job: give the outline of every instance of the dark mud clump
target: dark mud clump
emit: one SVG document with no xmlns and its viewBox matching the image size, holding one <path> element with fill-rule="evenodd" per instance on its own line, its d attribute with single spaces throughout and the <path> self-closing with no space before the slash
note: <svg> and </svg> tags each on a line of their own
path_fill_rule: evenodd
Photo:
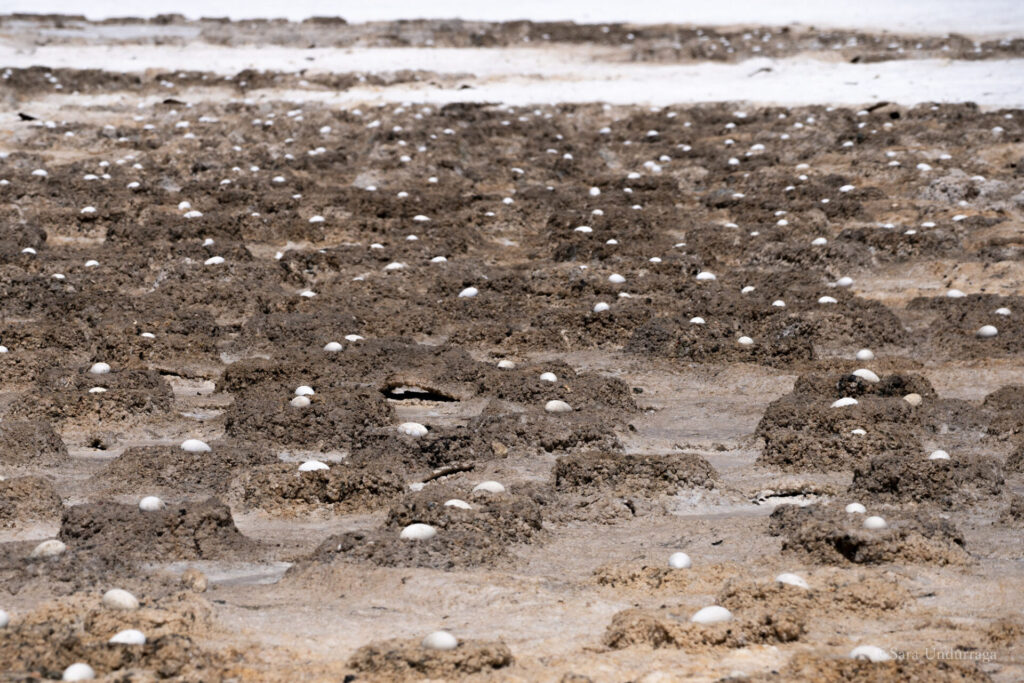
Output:
<svg viewBox="0 0 1024 683">
<path fill-rule="evenodd" d="M 277 462 L 278 458 L 272 452 L 257 444 L 239 446 L 213 443 L 211 451 L 198 453 L 184 451 L 178 446 L 150 446 L 129 448 L 93 478 L 108 494 L 157 495 L 169 498 L 191 497 L 195 498 L 226 494 L 234 478 L 259 466 Z"/>
<path fill-rule="evenodd" d="M 770 612 L 794 610 L 807 614 L 833 614 L 837 612 L 848 612 L 863 616 L 883 616 L 887 613 L 911 605 L 913 598 L 910 591 L 893 578 L 884 575 L 833 570 L 822 574 L 817 573 L 807 579 L 811 588 L 806 589 L 781 583 L 777 581 L 738 579 L 729 580 L 716 597 L 716 603 L 736 612 L 746 609 L 760 608 Z"/>
<path fill-rule="evenodd" d="M 922 451 L 920 415 L 902 397 L 909 393 L 934 393 L 929 386 L 908 377 L 890 376 L 873 385 L 852 374 L 800 377 L 792 392 L 770 403 L 754 432 L 766 442 L 757 463 L 787 471 L 830 471 L 851 469 L 879 453 L 901 454 L 910 457 Z M 833 402 L 844 397 L 856 398 L 858 404 L 842 407 L 832 407 Z M 865 430 L 863 434 L 853 430 Z"/>
<path fill-rule="evenodd" d="M 869 530 L 863 528 L 864 515 L 848 514 L 843 510 L 819 505 L 805 506 L 785 505 L 776 509 L 770 517 L 768 530 L 771 535 L 783 537 L 782 552 L 795 554 L 811 562 L 822 564 L 873 564 L 888 563 L 915 564 L 919 563 L 948 564 L 962 564 L 968 560 L 962 535 L 951 522 L 934 516 L 917 514 L 888 519 L 889 529 Z"/>
<path fill-rule="evenodd" d="M 59 536 L 72 553 L 147 562 L 193 560 L 254 559 L 262 553 L 259 544 L 243 536 L 235 526 L 230 509 L 214 497 L 199 503 L 181 503 L 156 511 L 140 511 L 137 506 L 104 502 L 72 506 L 65 510 Z"/>
<path fill-rule="evenodd" d="M 0 465 L 11 466 L 54 467 L 68 463 L 68 454 L 65 444 L 49 422 L 42 420 L 5 420 L 0 423 Z"/>
<path fill-rule="evenodd" d="M 983 407 L 991 410 L 994 414 L 986 430 L 991 434 L 999 436 L 1016 436 L 1024 433 L 1024 385 L 1008 385 L 1002 387 L 986 396 L 983 402 Z"/>
<path fill-rule="evenodd" d="M 988 456 L 959 455 L 947 460 L 929 460 L 921 454 L 915 457 L 888 454 L 875 457 L 866 463 L 855 468 L 849 492 L 852 496 L 885 503 L 933 503 L 946 507 L 1000 495 L 1004 488 L 1002 469 L 995 458 Z"/>
<path fill-rule="evenodd" d="M 804 652 L 795 654 L 781 671 L 782 680 L 804 683 L 984 683 L 992 679 L 980 669 L 977 663 L 953 660 L 917 658 L 913 659 L 897 659 L 877 663 L 846 657 L 826 657 L 815 653 Z M 774 672 L 753 677 L 749 680 L 760 682 L 779 680 L 779 675 Z"/>
<path fill-rule="evenodd" d="M 49 479 L 36 476 L 26 476 L 0 480 L 0 528 L 15 528 L 31 522 L 55 521 L 61 518 L 62 502 Z"/>
<path fill-rule="evenodd" d="M 326 539 L 310 558 L 315 561 L 329 561 L 338 560 L 368 562 L 381 566 L 426 567 L 447 570 L 509 562 L 514 545 L 536 542 L 542 538 L 541 506 L 530 497 L 511 493 L 473 495 L 467 501 L 473 507 L 469 510 L 443 504 L 459 495 L 453 490 L 436 490 L 410 494 L 392 507 L 382 528 L 367 532 L 349 532 Z M 438 531 L 433 538 L 422 540 L 402 540 L 399 535 L 404 527 L 414 523 L 429 524 Z"/>
<path fill-rule="evenodd" d="M 329 469 L 299 472 L 297 463 L 277 463 L 256 468 L 241 475 L 238 481 L 237 496 L 243 507 L 256 508 L 270 513 L 294 512 L 309 508 L 324 507 L 336 511 L 361 511 L 385 505 L 397 498 L 406 490 L 405 482 L 398 472 L 388 466 L 370 464 L 362 465 L 332 464 Z"/>
<path fill-rule="evenodd" d="M 731 621 L 715 624 L 697 624 L 689 621 L 689 615 L 670 609 L 652 610 L 628 609 L 615 614 L 605 633 L 603 641 L 606 646 L 617 650 L 638 645 L 654 648 L 676 648 L 691 652 L 699 652 L 722 648 L 740 648 L 756 644 L 776 644 L 797 641 L 806 631 L 805 616 L 796 611 L 785 611 L 777 613 L 750 613 L 735 615 Z"/>
<path fill-rule="evenodd" d="M 684 489 L 702 488 L 710 489 L 715 487 L 717 475 L 711 465 L 700 455 L 689 453 L 658 455 L 644 455 L 605 453 L 582 453 L 560 457 L 555 464 L 552 477 L 555 489 L 564 492 L 588 493 L 603 491 L 620 496 L 664 494 L 673 495 Z"/>
<path fill-rule="evenodd" d="M 359 648 L 349 660 L 348 667 L 373 680 L 420 680 L 425 678 L 441 680 L 452 680 L 475 674 L 485 674 L 512 666 L 514 661 L 510 650 L 503 642 L 463 641 L 453 650 L 442 651 L 425 648 L 417 640 L 396 640 L 374 643 Z"/>
</svg>

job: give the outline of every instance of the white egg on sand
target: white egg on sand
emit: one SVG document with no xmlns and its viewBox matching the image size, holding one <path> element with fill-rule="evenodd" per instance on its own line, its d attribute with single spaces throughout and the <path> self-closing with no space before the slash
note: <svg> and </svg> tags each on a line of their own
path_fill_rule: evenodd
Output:
<svg viewBox="0 0 1024 683">
<path fill-rule="evenodd" d="M 692 616 L 690 621 L 699 624 L 714 624 L 726 622 L 732 620 L 732 613 L 727 609 L 721 606 L 715 605 L 702 608 Z"/>
<path fill-rule="evenodd" d="M 304 395 L 296 396 L 290 400 L 290 406 L 297 408 L 303 408 L 307 407 L 311 405 L 311 401 L 309 397 Z"/>
<path fill-rule="evenodd" d="M 127 629 L 118 632 L 108 640 L 108 644 L 139 645 L 144 645 L 146 642 L 146 637 L 142 632 L 136 629 Z"/>
<path fill-rule="evenodd" d="M 452 650 L 458 647 L 458 642 L 457 638 L 447 631 L 436 631 L 426 636 L 421 643 L 422 647 L 433 650 Z"/>
<path fill-rule="evenodd" d="M 832 408 L 839 408 L 851 406 L 858 405 L 857 399 L 850 397 L 845 397 L 834 401 L 831 405 Z"/>
<path fill-rule="evenodd" d="M 572 410 L 571 406 L 563 400 L 550 400 L 545 405 L 545 411 L 549 413 L 564 413 L 571 412 Z"/>
<path fill-rule="evenodd" d="M 465 501 L 460 499 L 448 499 L 444 504 L 444 506 L 449 507 L 453 507 L 459 509 L 468 510 L 472 509 L 472 505 Z"/>
<path fill-rule="evenodd" d="M 5 628 L 9 625 L 10 621 L 10 617 L 8 613 L 0 608 L 0 629 Z"/>
<path fill-rule="evenodd" d="M 126 590 L 114 588 L 107 591 L 102 598 L 102 604 L 110 609 L 123 610 L 136 610 L 139 606 L 139 602 L 135 596 Z"/>
<path fill-rule="evenodd" d="M 66 545 L 59 540 L 51 539 L 42 542 L 35 546 L 30 555 L 31 558 L 49 558 L 61 555 L 66 549 Z"/>
<path fill-rule="evenodd" d="M 478 296 L 479 290 L 475 287 L 471 286 L 463 289 L 458 293 L 458 298 L 472 298 Z"/>
<path fill-rule="evenodd" d="M 71 665 L 64 669 L 61 680 L 67 682 L 76 681 L 93 680 L 95 677 L 95 673 L 92 667 L 85 663 L 79 662 Z"/>
<path fill-rule="evenodd" d="M 806 580 L 796 574 L 790 573 L 780 573 L 775 579 L 776 582 L 781 584 L 788 585 L 804 589 L 809 589 L 809 585 Z"/>
<path fill-rule="evenodd" d="M 870 516 L 865 519 L 863 525 L 865 529 L 874 530 L 880 530 L 888 528 L 888 525 L 885 519 L 879 516 Z"/>
<path fill-rule="evenodd" d="M 939 449 L 934 451 L 929 455 L 928 460 L 950 460 L 950 455 L 944 450 Z"/>
<path fill-rule="evenodd" d="M 984 325 L 977 330 L 975 334 L 979 338 L 991 338 L 997 336 L 998 332 L 997 328 L 992 325 Z"/>
<path fill-rule="evenodd" d="M 506 492 L 506 488 L 500 482 L 488 480 L 480 483 L 475 486 L 472 491 L 474 493 L 480 492 L 493 493 L 497 494 Z"/>
<path fill-rule="evenodd" d="M 407 422 L 399 425 L 396 429 L 401 433 L 416 438 L 424 436 L 428 433 L 427 427 L 419 423 L 413 422 Z"/>
<path fill-rule="evenodd" d="M 298 471 L 305 472 L 329 470 L 329 466 L 324 462 L 317 460 L 306 460 L 298 467 Z"/>
<path fill-rule="evenodd" d="M 873 383 L 881 382 L 879 376 L 871 370 L 865 368 L 861 368 L 854 371 L 852 374 L 864 380 Z"/>
<path fill-rule="evenodd" d="M 327 343 L 323 348 L 323 351 L 330 353 L 334 353 L 342 351 L 343 347 L 339 342 L 332 341 Z"/>
<path fill-rule="evenodd" d="M 862 361 L 869 361 L 875 359 L 875 355 L 872 350 L 865 348 L 857 351 L 856 355 L 856 359 Z"/>
<path fill-rule="evenodd" d="M 858 502 L 854 502 L 849 504 L 845 507 L 845 512 L 849 514 L 866 514 L 866 509 L 864 505 Z"/>
<path fill-rule="evenodd" d="M 855 648 L 850 652 L 850 658 L 855 659 L 866 660 L 875 663 L 885 662 L 893 659 L 884 649 L 871 645 L 863 645 Z"/>
<path fill-rule="evenodd" d="M 188 439 L 180 444 L 181 450 L 194 453 L 203 452 L 211 452 L 211 447 L 206 443 L 198 439 Z"/>
<path fill-rule="evenodd" d="M 437 535 L 436 529 L 431 525 L 420 523 L 414 523 L 403 528 L 400 534 L 400 539 L 405 540 L 429 540 Z"/>
<path fill-rule="evenodd" d="M 146 512 L 157 511 L 165 508 L 166 506 L 163 500 L 155 496 L 146 496 L 139 503 L 139 509 Z"/>
<path fill-rule="evenodd" d="M 692 561 L 689 555 L 683 552 L 676 552 L 669 556 L 669 566 L 674 569 L 689 569 L 692 565 Z"/>
<path fill-rule="evenodd" d="M 89 369 L 89 373 L 96 375 L 109 374 L 111 371 L 111 366 L 104 362 L 97 362 L 92 365 Z"/>
<path fill-rule="evenodd" d="M 553 382 L 557 382 L 557 377 L 554 373 L 550 372 L 543 372 L 539 377 L 540 381 Z"/>
</svg>

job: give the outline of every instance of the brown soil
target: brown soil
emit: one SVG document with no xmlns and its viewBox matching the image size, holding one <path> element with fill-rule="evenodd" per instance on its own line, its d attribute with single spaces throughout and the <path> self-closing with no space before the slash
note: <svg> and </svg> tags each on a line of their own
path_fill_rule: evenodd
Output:
<svg viewBox="0 0 1024 683">
<path fill-rule="evenodd" d="M 503 642 L 462 641 L 455 650 L 441 651 L 424 648 L 418 641 L 393 640 L 364 646 L 355 652 L 349 662 L 349 666 L 364 677 L 374 680 L 395 680 L 452 679 L 504 669 L 512 665 L 514 661 L 510 650 Z"/>
<path fill-rule="evenodd" d="M 48 521 L 52 522 L 60 519 L 63 506 L 62 502 L 51 481 L 43 477 L 33 476 L 24 476 L 0 481 L 0 526 L 11 528 L 29 522 Z"/>
<path fill-rule="evenodd" d="M 853 481 L 848 492 L 852 497 L 879 502 L 926 502 L 948 507 L 1000 495 L 1005 487 L 1000 463 L 991 456 L 960 456 L 946 460 L 930 460 L 924 457 L 886 454 L 875 457 L 865 464 L 854 469 Z"/>
</svg>

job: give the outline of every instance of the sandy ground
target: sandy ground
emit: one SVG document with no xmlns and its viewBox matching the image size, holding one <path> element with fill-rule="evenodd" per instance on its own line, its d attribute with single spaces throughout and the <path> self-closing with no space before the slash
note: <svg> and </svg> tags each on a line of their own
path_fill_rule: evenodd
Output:
<svg viewBox="0 0 1024 683">
<path fill-rule="evenodd" d="M 6 19 L 0 25 L 0 174 L 3 379 L 0 470 L 0 605 L 11 617 L 0 638 L 2 680 L 56 679 L 71 662 L 85 661 L 110 680 L 390 680 L 645 681 L 694 680 L 1020 680 L 1024 675 L 1024 440 L 1024 326 L 1024 119 L 1020 59 L 995 40 L 979 58 L 934 59 L 943 44 L 858 55 L 786 42 L 770 59 L 743 47 L 722 62 L 580 39 L 579 27 L 539 27 L 565 37 L 542 47 L 508 47 L 508 26 L 416 26 L 416 41 L 494 40 L 495 47 L 394 47 L 391 24 L 364 29 L 383 45 L 308 47 L 304 25 L 219 25 L 217 43 L 202 23 L 92 25 L 82 21 Z M 110 587 L 131 589 L 143 607 L 116 613 L 99 602 Z M 733 610 L 728 625 L 694 626 L 689 616 L 711 603 Z M 843 506 L 856 499 L 891 527 L 869 532 Z M 418 641 L 443 628 L 462 642 L 453 652 L 424 650 Z M 400 541 L 397 533 L 413 520 L 439 527 L 435 540 Z M 894 659 L 879 664 L 849 659 L 856 645 L 878 645 Z M 49 537 L 67 544 L 58 558 L 31 559 L 31 549 Z M 146 646 L 107 645 L 121 628 L 144 630 Z M 169 507 L 150 514 L 136 508 L 142 496 L 160 495 Z M 306 409 L 288 403 L 301 383 L 317 391 Z M 186 437 L 212 444 L 209 454 L 180 451 Z M 686 551 L 694 566 L 670 571 L 669 554 Z M 503 482 L 505 494 L 472 493 L 483 480 Z M 419 440 L 397 432 L 406 421 L 429 427 Z M 808 589 L 776 583 L 782 571 L 803 576 Z M 297 463 L 316 458 L 331 469 L 299 474 Z M 571 414 L 545 412 L 551 399 L 569 402 Z M 446 497 L 470 501 L 470 512 L 443 507 Z M 832 401 L 854 395 L 858 405 L 831 409 Z M 996 337 L 976 337 L 981 324 L 998 326 Z M 276 46 L 252 47 L 263 30 Z M 879 382 L 850 375 L 871 368 Z M 952 460 L 927 461 L 941 447 Z"/>
</svg>

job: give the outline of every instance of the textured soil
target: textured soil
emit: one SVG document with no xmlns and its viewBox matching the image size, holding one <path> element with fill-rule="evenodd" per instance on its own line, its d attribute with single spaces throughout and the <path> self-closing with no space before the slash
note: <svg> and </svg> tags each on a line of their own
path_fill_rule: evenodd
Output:
<svg viewBox="0 0 1024 683">
<path fill-rule="evenodd" d="M 547 44 L 589 64 L 737 62 L 756 56 L 801 56 L 858 63 L 912 58 L 1003 59 L 1024 56 L 1024 41 L 866 34 L 842 30 L 414 21 L 350 26 L 343 21 L 110 20 L 0 16 L 0 41 L 31 53 L 46 46 L 204 50 L 308 48 L 308 70 L 209 71 L 0 68 L 0 578 L 2 680 L 56 680 L 71 662 L 86 661 L 106 680 L 263 681 L 451 680 L 604 682 L 681 680 L 967 681 L 1024 679 L 1024 322 L 1024 112 L 959 103 L 865 103 L 863 108 L 724 103 L 658 108 L 593 104 L 329 104 L 333 93 L 404 82 L 460 88 L 461 76 L 418 71 L 335 73 L 317 67 L 318 49 L 504 47 Z M 731 609 L 732 621 L 702 627 L 689 617 L 711 603 Z M 112 610 L 99 600 L 115 586 L 139 597 L 138 610 Z M 444 628 L 461 642 L 453 651 L 426 650 L 422 637 Z M 877 645 L 894 658 L 877 664 L 849 657 L 857 645 Z M 108 645 L 108 638 L 127 627 L 145 632 L 145 646 Z M 401 539 L 411 523 L 435 527 L 432 539 Z M 32 554 L 47 539 L 67 545 L 51 558 Z M 864 529 L 866 515 L 884 516 L 888 529 Z M 780 573 L 802 576 L 807 589 L 777 582 Z M 674 552 L 691 556 L 689 569 L 668 566 Z M 210 450 L 184 451 L 185 439 L 201 439 Z M 160 510 L 139 509 L 147 496 L 162 498 Z M 504 492 L 474 490 L 482 482 L 501 482 Z"/>
</svg>

